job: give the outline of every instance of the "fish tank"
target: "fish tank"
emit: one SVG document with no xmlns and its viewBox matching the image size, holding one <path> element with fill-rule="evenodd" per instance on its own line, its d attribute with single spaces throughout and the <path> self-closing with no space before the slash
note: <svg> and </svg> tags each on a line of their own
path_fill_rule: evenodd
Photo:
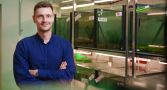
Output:
<svg viewBox="0 0 167 90">
<path fill-rule="evenodd" d="M 54 29 L 53 33 L 67 40 L 71 41 L 71 36 L 72 38 L 71 33 L 71 29 L 72 31 L 71 26 L 71 15 L 70 17 L 71 14 L 67 15 L 62 15 L 61 17 L 57 17 L 55 20 L 54 25 Z"/>
<path fill-rule="evenodd" d="M 95 34 L 94 31 L 94 12 L 75 12 L 75 23 L 74 38 L 74 44 L 75 48 L 93 48 L 94 46 L 94 38 Z"/>
<path fill-rule="evenodd" d="M 94 9 L 94 11 L 88 12 L 75 12 L 75 47 L 78 48 L 85 48 L 99 50 L 115 52 L 120 52 L 125 51 L 125 18 L 125 11 L 124 13 L 122 7 L 120 10 L 102 9 Z"/>
<path fill-rule="evenodd" d="M 165 16 L 167 15 L 165 11 L 166 10 L 161 10 L 157 7 L 154 5 L 151 6 L 147 5 L 137 5 L 136 14 L 136 23 L 137 21 L 136 28 L 137 26 L 136 33 L 136 53 L 142 55 L 148 55 L 153 56 L 164 57 L 165 55 L 165 50 L 166 46 L 164 41 L 165 35 Z M 160 5 L 159 6 L 160 8 Z"/>
<path fill-rule="evenodd" d="M 103 50 L 118 51 L 124 51 L 125 49 L 125 28 L 123 28 L 125 24 L 123 24 L 123 18 L 125 18 L 125 13 L 121 10 L 112 10 L 102 9 L 98 9 L 96 13 L 97 15 L 96 14 L 97 18 L 96 21 L 95 21 L 97 25 L 96 26 L 96 31 L 97 29 L 96 34 L 97 34 L 96 37 L 96 41 L 97 43 L 96 48 L 103 49 Z"/>
</svg>

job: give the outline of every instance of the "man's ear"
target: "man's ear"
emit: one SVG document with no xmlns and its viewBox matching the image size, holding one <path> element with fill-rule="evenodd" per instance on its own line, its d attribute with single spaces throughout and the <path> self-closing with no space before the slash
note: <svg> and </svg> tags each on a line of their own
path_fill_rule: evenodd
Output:
<svg viewBox="0 0 167 90">
<path fill-rule="evenodd" d="M 55 18 L 55 14 L 53 14 L 53 22 Z"/>
<path fill-rule="evenodd" d="M 35 16 L 33 14 L 32 18 L 35 24 Z"/>
</svg>

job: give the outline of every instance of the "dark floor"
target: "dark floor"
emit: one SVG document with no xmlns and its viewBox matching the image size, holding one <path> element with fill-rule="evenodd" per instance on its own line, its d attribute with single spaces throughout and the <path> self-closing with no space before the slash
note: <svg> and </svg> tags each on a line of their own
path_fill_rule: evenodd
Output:
<svg viewBox="0 0 167 90">
<path fill-rule="evenodd" d="M 133 89 L 134 90 L 167 90 L 167 84 L 166 80 L 167 78 L 166 78 L 164 73 L 158 73 L 160 74 L 156 74 L 148 75 L 140 76 L 134 79 L 131 79 L 129 82 L 129 87 Z"/>
<path fill-rule="evenodd" d="M 90 69 L 86 69 L 81 67 L 77 67 L 77 74 L 76 79 L 80 81 L 84 78 L 84 80 L 87 79 L 87 82 L 85 82 L 89 85 L 99 88 L 103 90 L 126 90 L 124 89 L 129 90 L 167 90 L 167 81 L 166 83 L 167 77 L 165 77 L 165 73 L 160 72 L 162 73 L 147 74 L 138 76 L 135 78 L 130 78 L 126 79 L 127 82 L 125 83 L 125 77 L 118 76 L 114 74 L 113 75 L 111 74 L 105 74 L 103 71 L 103 75 L 105 76 L 101 81 L 97 83 L 94 79 L 90 80 L 89 81 L 89 77 L 94 73 L 94 70 Z"/>
</svg>

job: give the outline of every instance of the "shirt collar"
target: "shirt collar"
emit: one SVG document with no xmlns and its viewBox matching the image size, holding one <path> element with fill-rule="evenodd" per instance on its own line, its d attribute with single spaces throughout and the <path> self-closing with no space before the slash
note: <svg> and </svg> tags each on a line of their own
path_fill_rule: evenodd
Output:
<svg viewBox="0 0 167 90">
<path fill-rule="evenodd" d="M 44 40 L 40 37 L 38 33 L 35 34 L 37 35 L 35 35 L 38 40 L 42 43 L 44 44 Z M 52 42 L 53 42 L 54 36 L 52 33 L 50 41 L 46 44 L 48 44 Z"/>
</svg>

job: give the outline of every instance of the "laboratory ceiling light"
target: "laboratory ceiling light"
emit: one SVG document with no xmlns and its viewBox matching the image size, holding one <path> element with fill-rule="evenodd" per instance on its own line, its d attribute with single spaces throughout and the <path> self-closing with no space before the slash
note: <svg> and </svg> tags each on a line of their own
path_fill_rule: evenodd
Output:
<svg viewBox="0 0 167 90">
<path fill-rule="evenodd" d="M 72 2 L 74 0 L 64 0 L 60 3 L 65 3 Z"/>
<path fill-rule="evenodd" d="M 62 10 L 68 9 L 72 9 L 74 7 L 72 6 L 66 6 L 64 7 L 59 8 Z"/>
<path fill-rule="evenodd" d="M 87 3 L 89 4 L 84 4 L 76 5 L 76 8 L 85 7 L 89 6 L 93 6 L 95 4 L 93 3 Z M 70 9 L 74 8 L 72 7 L 74 6 L 64 6 L 66 7 L 61 7 L 61 10 Z"/>
<path fill-rule="evenodd" d="M 116 1 L 118 0 L 95 0 L 94 3 L 102 3 L 107 2 Z"/>
<path fill-rule="evenodd" d="M 95 4 L 93 3 L 90 3 L 86 4 L 76 5 L 77 9 L 79 7 L 83 7 L 92 6 Z"/>
</svg>

